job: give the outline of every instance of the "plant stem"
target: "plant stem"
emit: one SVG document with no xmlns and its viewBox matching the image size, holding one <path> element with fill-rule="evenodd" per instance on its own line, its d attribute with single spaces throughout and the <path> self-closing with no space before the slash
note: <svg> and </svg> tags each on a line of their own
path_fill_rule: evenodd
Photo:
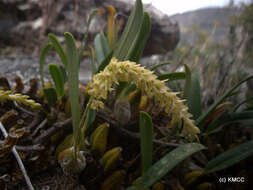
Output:
<svg viewBox="0 0 253 190">
<path fill-rule="evenodd" d="M 83 114 L 80 122 L 79 127 L 76 131 L 76 133 L 77 133 L 79 134 L 74 134 L 75 138 L 76 137 L 74 145 L 75 154 L 75 156 L 78 150 L 79 148 L 80 150 L 80 140 L 81 142 L 83 138 L 84 140 L 84 135 L 81 130 L 82 128 L 86 126 L 86 122 L 84 121 L 86 121 L 88 112 L 90 108 L 92 102 L 94 98 L 92 97 L 90 97 L 85 109 L 84 113 Z"/>
</svg>

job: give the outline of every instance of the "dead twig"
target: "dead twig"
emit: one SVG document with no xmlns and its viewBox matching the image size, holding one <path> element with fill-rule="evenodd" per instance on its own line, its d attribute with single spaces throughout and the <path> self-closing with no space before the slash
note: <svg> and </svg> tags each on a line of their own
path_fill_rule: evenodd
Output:
<svg viewBox="0 0 253 190">
<path fill-rule="evenodd" d="M 32 121 L 26 128 L 28 130 L 30 130 L 36 126 L 37 126 L 40 121 L 41 117 L 41 115 L 37 113 L 36 114 Z"/>
<path fill-rule="evenodd" d="M 37 134 L 40 129 L 41 129 L 47 124 L 48 120 L 49 119 L 44 119 L 34 131 L 31 135 L 31 139 L 32 138 Z"/>
<path fill-rule="evenodd" d="M 12 148 L 12 152 L 14 155 L 22 172 L 24 177 L 29 190 L 34 190 L 34 188 L 28 175 L 27 174 L 26 170 L 20 157 L 14 145 Z M 1 122 L 0 123 L 0 128 L 5 139 L 6 137 L 7 139 L 8 134 Z"/>
<path fill-rule="evenodd" d="M 55 123 L 54 125 L 44 132 L 33 141 L 34 144 L 40 144 L 42 143 L 47 139 L 58 132 L 59 130 L 64 128 L 68 126 L 69 125 L 71 125 L 72 121 L 72 119 L 70 118 L 64 121 Z"/>
<path fill-rule="evenodd" d="M 40 151 L 44 149 L 45 147 L 39 144 L 35 144 L 33 145 L 29 145 L 25 146 L 15 145 L 15 146 L 18 151 L 27 152 L 36 151 Z M 1 147 L 4 143 L 5 142 L 0 140 L 0 145 Z"/>
</svg>

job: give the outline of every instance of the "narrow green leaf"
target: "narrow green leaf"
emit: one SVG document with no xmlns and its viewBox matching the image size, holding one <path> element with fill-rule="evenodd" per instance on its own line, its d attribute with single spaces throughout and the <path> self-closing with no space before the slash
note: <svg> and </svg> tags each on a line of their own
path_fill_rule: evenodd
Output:
<svg viewBox="0 0 253 190">
<path fill-rule="evenodd" d="M 51 107 L 57 102 L 57 94 L 55 89 L 53 88 L 44 88 L 43 90 L 47 101 L 50 108 Z"/>
<path fill-rule="evenodd" d="M 200 116 L 196 121 L 196 125 L 200 127 L 201 130 L 202 126 L 202 125 L 206 118 L 214 111 L 216 107 L 220 104 L 228 97 L 243 83 L 251 79 L 252 77 L 253 79 L 253 76 L 250 76 L 245 79 L 241 81 L 237 84 L 235 85 L 230 89 L 222 96 L 217 100 L 209 107 L 207 111 L 203 112 Z"/>
<path fill-rule="evenodd" d="M 57 95 L 61 98 L 64 94 L 64 80 L 62 72 L 58 65 L 54 64 L 49 64 L 48 66 L 50 74 L 53 79 L 56 89 Z"/>
<path fill-rule="evenodd" d="M 75 143 L 79 145 L 79 147 L 84 147 L 85 135 L 87 133 L 86 129 L 87 130 L 95 119 L 95 114 L 96 112 L 90 108 L 93 100 L 93 97 L 90 97 L 83 114 L 79 125 L 78 132 L 79 134 L 77 139 Z"/>
<path fill-rule="evenodd" d="M 97 68 L 95 62 L 95 50 L 90 46 L 89 45 L 90 57 L 91 55 L 90 63 L 91 67 L 92 75 L 95 75 L 97 70 Z"/>
<path fill-rule="evenodd" d="M 153 135 L 154 137 L 153 130 L 152 120 L 151 118 L 148 114 L 144 112 L 140 112 L 140 118 L 139 122 L 141 139 L 141 150 L 142 166 L 142 170 L 144 174 L 152 165 L 152 160 L 153 142 Z"/>
<path fill-rule="evenodd" d="M 79 93 L 79 55 L 76 47 L 74 38 L 70 33 L 66 32 L 64 35 L 67 47 L 67 51 L 66 53 L 68 62 L 67 66 L 67 70 L 69 86 L 69 93 L 71 108 L 73 129 L 75 140 L 78 140 L 78 129 L 80 121 L 80 112 Z"/>
<path fill-rule="evenodd" d="M 171 73 L 163 74 L 159 75 L 158 78 L 160 80 L 166 80 L 170 81 L 177 80 L 181 80 L 185 79 L 186 75 L 185 72 L 173 72 L 175 73 Z"/>
<path fill-rule="evenodd" d="M 188 93 L 187 103 L 189 108 L 189 112 L 193 115 L 193 118 L 194 120 L 198 118 L 201 114 L 201 109 L 202 111 L 201 104 L 201 91 L 200 86 L 199 73 L 195 72 L 193 72 L 191 78 L 191 82 L 190 89 Z"/>
<path fill-rule="evenodd" d="M 87 120 L 85 120 L 85 129 L 84 127 L 85 134 L 89 133 L 91 128 L 92 123 L 95 121 L 96 115 L 96 111 L 92 109 L 89 109 L 87 116 Z"/>
<path fill-rule="evenodd" d="M 250 141 L 245 143 L 244 143 L 219 155 L 215 158 L 213 160 L 209 161 L 205 168 L 204 173 L 210 173 L 219 171 L 229 167 L 243 160 L 252 155 L 253 155 L 253 140 Z"/>
<path fill-rule="evenodd" d="M 93 19 L 96 15 L 98 11 L 97 7 L 96 9 L 93 9 L 89 15 L 88 22 L 88 26 L 90 26 L 90 24 Z"/>
<path fill-rule="evenodd" d="M 49 42 L 43 49 L 40 55 L 40 60 L 39 58 L 40 66 L 39 68 L 40 72 L 40 78 L 42 86 L 43 87 L 45 86 L 44 81 L 44 72 L 43 70 L 45 62 L 46 57 L 48 54 L 52 46 L 51 42 L 50 44 Z"/>
<path fill-rule="evenodd" d="M 115 57 L 119 60 L 122 61 L 126 60 L 128 56 L 132 49 L 135 45 L 134 43 L 138 36 L 135 34 L 139 34 L 138 33 L 142 24 L 143 14 L 143 8 L 142 1 L 140 0 L 136 0 L 134 8 L 130 15 L 125 28 L 121 37 L 119 41 L 115 46 L 114 51 L 115 51 L 113 55 Z"/>
<path fill-rule="evenodd" d="M 67 59 L 66 54 L 65 54 L 63 49 L 61 45 L 57 39 L 55 35 L 50 33 L 49 35 L 48 33 L 48 36 L 54 48 L 58 54 L 61 60 L 61 61 L 66 69 L 67 66 Z"/>
<path fill-rule="evenodd" d="M 190 143 L 181 146 L 168 153 L 161 159 L 157 162 L 140 178 L 139 183 L 136 184 L 137 189 L 140 188 L 148 188 L 152 186 L 152 185 L 163 177 L 177 165 L 182 161 L 191 155 L 205 148 L 203 145 L 195 143 Z"/>
<path fill-rule="evenodd" d="M 138 34 L 138 37 L 133 44 L 135 44 L 135 46 L 133 46 L 130 53 L 127 57 L 128 60 L 136 62 L 139 62 L 139 60 L 141 57 L 143 52 L 146 45 L 146 43 L 149 37 L 151 29 L 151 23 L 149 14 L 146 12 L 144 12 L 144 14 L 142 24 L 140 30 Z"/>
<path fill-rule="evenodd" d="M 232 112 L 236 112 L 238 108 L 242 105 L 246 103 L 252 102 L 253 101 L 253 97 L 249 97 L 251 98 L 248 98 L 245 100 L 239 103 L 232 108 Z"/>
<path fill-rule="evenodd" d="M 79 56 L 79 61 L 78 59 L 79 64 L 80 64 L 82 57 L 85 46 L 87 42 L 89 29 L 90 25 L 91 22 L 97 13 L 98 11 L 98 9 L 93 9 L 91 13 L 89 14 L 87 26 L 86 30 L 84 34 L 84 37 L 82 41 L 81 46 L 78 52 Z"/>
<path fill-rule="evenodd" d="M 112 59 L 113 53 L 113 51 L 111 51 L 99 66 L 96 73 L 98 73 L 103 70 L 104 70 L 105 67 L 109 64 L 111 59 Z"/>
<path fill-rule="evenodd" d="M 173 62 L 165 62 L 163 63 L 157 64 L 150 67 L 150 70 L 153 71 L 159 68 L 160 67 L 171 64 Z"/>
<path fill-rule="evenodd" d="M 60 64 L 60 68 L 63 76 L 64 82 L 65 84 L 68 80 L 67 73 L 66 72 L 66 68 L 65 68 L 61 65 Z"/>
<path fill-rule="evenodd" d="M 96 35 L 94 42 L 95 50 L 96 54 L 96 58 L 98 62 L 98 64 L 99 66 L 110 52 L 110 49 L 108 44 L 107 41 L 106 37 L 105 37 L 103 32 L 100 32 L 100 33 Z"/>
<path fill-rule="evenodd" d="M 185 81 L 184 94 L 184 98 L 187 99 L 190 93 L 191 86 L 192 80 L 192 74 L 190 69 L 186 64 L 184 65 L 186 76 Z"/>
<path fill-rule="evenodd" d="M 245 112 L 233 113 L 229 113 L 217 119 L 212 121 L 208 126 L 206 133 L 210 134 L 211 133 L 215 130 L 216 130 L 220 127 L 231 123 L 237 123 L 235 122 L 242 123 L 245 121 L 249 120 L 253 118 L 253 111 L 243 111 Z"/>
</svg>

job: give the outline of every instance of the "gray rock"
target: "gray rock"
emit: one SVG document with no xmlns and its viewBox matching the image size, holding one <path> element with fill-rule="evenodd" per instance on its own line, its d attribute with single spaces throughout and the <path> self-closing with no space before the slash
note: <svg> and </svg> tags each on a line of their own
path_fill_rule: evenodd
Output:
<svg viewBox="0 0 253 190">
<path fill-rule="evenodd" d="M 25 36 L 29 36 L 30 39 L 38 42 L 39 36 L 48 32 L 52 32 L 60 36 L 66 31 L 73 33 L 77 39 L 81 39 L 86 30 L 87 17 L 92 10 L 97 7 L 103 8 L 105 11 L 107 5 L 111 4 L 115 7 L 120 16 L 123 21 L 123 25 L 125 24 L 134 4 L 134 1 L 124 0 L 103 0 L 105 1 L 98 0 L 92 1 L 84 0 L 80 1 L 76 1 L 64 0 L 55 1 L 33 0 L 6 0 L 0 4 L 4 6 L 11 6 L 12 10 L 16 10 L 7 18 L 10 20 L 3 20 L 0 16 L 0 26 L 2 22 L 11 27 L 5 27 L 5 35 L 0 32 L 0 40 L 6 38 L 6 32 L 8 35 L 15 34 L 15 43 L 24 43 L 23 40 Z M 164 14 L 152 6 L 146 4 L 143 8 L 151 14 L 152 28 L 150 38 L 149 38 L 147 47 L 144 53 L 145 55 L 165 53 L 175 48 L 179 40 L 179 28 L 177 23 L 172 23 L 168 16 Z M 90 42 L 93 42 L 94 36 L 102 30 L 105 30 L 107 18 L 103 15 L 94 19 L 90 31 Z M 45 6 L 48 6 L 50 11 L 43 17 L 42 12 L 46 11 Z M 47 27 L 44 26 L 40 19 L 47 20 Z M 0 12 L 5 10 L 2 10 L 0 5 Z M 48 5 L 44 3 L 48 1 Z M 12 24 L 14 20 L 16 24 Z M 21 14 L 22 19 L 19 18 Z M 0 29 L 4 27 L 0 27 Z"/>
</svg>

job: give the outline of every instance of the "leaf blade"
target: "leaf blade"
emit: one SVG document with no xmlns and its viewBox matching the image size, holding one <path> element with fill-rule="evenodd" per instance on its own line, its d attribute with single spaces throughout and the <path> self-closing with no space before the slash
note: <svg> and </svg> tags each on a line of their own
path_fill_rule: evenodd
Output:
<svg viewBox="0 0 253 190">
<path fill-rule="evenodd" d="M 50 74 L 53 79 L 55 86 L 58 97 L 60 97 L 61 98 L 64 94 L 64 78 L 61 70 L 58 65 L 54 64 L 49 64 L 48 66 Z"/>
<path fill-rule="evenodd" d="M 202 111 L 201 104 L 201 91 L 200 86 L 199 73 L 195 72 L 194 71 L 191 75 L 191 81 L 190 88 L 188 94 L 187 102 L 189 109 L 189 111 L 193 116 L 194 121 L 196 119 L 200 116 Z"/>
<path fill-rule="evenodd" d="M 57 94 L 54 88 L 44 88 L 43 90 L 47 101 L 49 106 L 50 107 L 51 107 L 56 103 L 57 99 Z"/>
<path fill-rule="evenodd" d="M 80 113 L 79 94 L 79 56 L 75 43 L 74 38 L 70 33 L 66 32 L 64 35 L 67 47 L 67 51 L 66 53 L 68 62 L 67 67 L 68 78 L 69 86 L 69 94 L 71 107 L 72 119 L 73 131 L 75 139 L 77 140 L 78 132 L 77 130 L 79 126 L 80 122 Z"/>
<path fill-rule="evenodd" d="M 253 140 L 250 141 L 245 143 L 244 143 L 238 146 L 219 155 L 215 158 L 208 162 L 208 163 L 204 171 L 204 173 L 208 174 L 209 173 L 216 172 L 231 166 L 239 162 L 244 159 L 245 159 L 253 154 Z"/>
<path fill-rule="evenodd" d="M 135 45 L 132 49 L 130 53 L 127 57 L 128 60 L 136 62 L 139 62 L 140 59 L 144 50 L 146 43 L 150 34 L 151 28 L 151 22 L 149 14 L 146 12 L 144 12 L 142 24 L 137 38 L 134 43 Z"/>
<path fill-rule="evenodd" d="M 59 56 L 65 68 L 67 67 L 67 58 L 65 53 L 61 45 L 54 34 L 50 33 L 49 35 L 48 33 L 48 36 L 52 44 Z"/>
<path fill-rule="evenodd" d="M 203 112 L 200 116 L 196 121 L 196 125 L 199 126 L 200 129 L 204 128 L 203 127 L 202 125 L 204 121 L 217 106 L 221 103 L 228 97 L 243 83 L 253 78 L 253 76 L 250 76 L 245 79 L 241 81 L 237 84 L 235 85 L 230 89 L 222 96 L 217 100 L 209 107 L 207 111 Z"/>
<path fill-rule="evenodd" d="M 115 45 L 113 57 L 114 55 L 118 60 L 123 61 L 128 58 L 127 57 L 127 56 L 131 50 L 131 48 L 134 42 L 137 37 L 136 34 L 138 34 L 140 27 L 142 23 L 143 13 L 143 6 L 141 0 L 136 0 L 135 4 L 134 9 L 131 13 L 127 22 L 126 26 L 120 39 L 118 43 Z"/>
<path fill-rule="evenodd" d="M 153 142 L 153 137 L 154 135 L 152 121 L 151 117 L 146 113 L 144 112 L 140 112 L 140 117 L 139 121 L 141 140 L 141 150 L 142 166 L 142 170 L 144 174 L 152 165 L 152 160 Z"/>
<path fill-rule="evenodd" d="M 98 64 L 99 66 L 110 52 L 110 49 L 106 39 L 103 33 L 104 32 L 100 32 L 100 33 L 96 35 L 94 42 L 94 45 L 96 54 L 96 58 L 98 62 Z"/>
<path fill-rule="evenodd" d="M 181 80 L 185 79 L 186 75 L 185 72 L 176 72 L 172 73 L 162 74 L 157 77 L 159 80 L 166 80 L 170 81 L 177 80 Z"/>
<path fill-rule="evenodd" d="M 179 163 L 192 154 L 204 149 L 205 148 L 203 145 L 195 143 L 190 143 L 181 146 L 168 153 L 161 159 L 152 166 L 140 179 L 138 184 L 136 184 L 137 189 L 140 188 L 147 188 L 154 184 L 154 183 L 160 179 L 170 171 Z"/>
<path fill-rule="evenodd" d="M 44 72 L 43 70 L 45 62 L 46 57 L 51 49 L 52 48 L 52 44 L 50 43 L 48 43 L 43 49 L 40 55 L 39 64 L 40 62 L 39 72 L 40 70 L 40 78 L 42 85 L 43 89 L 45 85 L 44 80 Z"/>
</svg>

